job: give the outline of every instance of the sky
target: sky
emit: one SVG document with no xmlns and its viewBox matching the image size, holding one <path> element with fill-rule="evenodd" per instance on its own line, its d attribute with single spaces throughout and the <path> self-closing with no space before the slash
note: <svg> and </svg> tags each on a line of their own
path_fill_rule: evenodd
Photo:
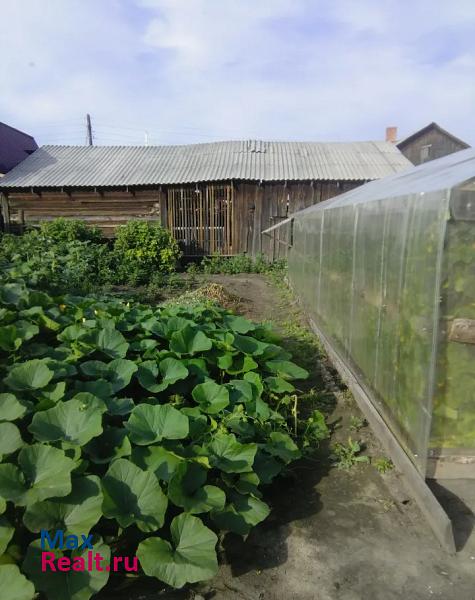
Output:
<svg viewBox="0 0 475 600">
<path fill-rule="evenodd" d="M 90 112 L 95 144 L 177 144 L 234 139 L 333 141 L 382 140 L 387 126 L 397 126 L 400 139 L 434 121 L 471 144 L 475 144 L 475 0 L 14 0 L 1 0 L 0 120 L 35 136 L 39 144 L 84 144 L 86 140 L 85 114 Z"/>
</svg>

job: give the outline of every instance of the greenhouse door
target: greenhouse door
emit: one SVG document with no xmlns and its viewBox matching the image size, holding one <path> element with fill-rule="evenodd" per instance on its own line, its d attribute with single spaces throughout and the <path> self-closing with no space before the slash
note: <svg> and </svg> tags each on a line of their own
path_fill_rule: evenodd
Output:
<svg viewBox="0 0 475 600">
<path fill-rule="evenodd" d="M 168 227 L 179 244 L 186 256 L 207 255 L 218 253 L 226 255 L 233 254 L 233 237 L 232 233 L 233 215 L 233 189 L 231 185 L 205 185 L 197 187 L 173 188 L 169 189 L 167 195 L 167 211 Z"/>
</svg>

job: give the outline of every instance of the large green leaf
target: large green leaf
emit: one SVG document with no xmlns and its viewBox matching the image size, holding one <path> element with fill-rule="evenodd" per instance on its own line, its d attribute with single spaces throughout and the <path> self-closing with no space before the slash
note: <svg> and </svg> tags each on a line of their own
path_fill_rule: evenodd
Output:
<svg viewBox="0 0 475 600">
<path fill-rule="evenodd" d="M 102 485 L 104 497 L 103 512 L 106 517 L 115 519 L 123 529 L 135 523 L 140 530 L 147 532 L 155 531 L 163 526 L 165 514 L 168 502 L 167 498 L 162 491 L 157 478 L 152 471 L 144 471 L 127 459 L 119 459 L 113 462 L 102 481 Z"/>
<path fill-rule="evenodd" d="M 226 315 L 223 320 L 226 327 L 233 331 L 241 334 L 245 334 L 256 329 L 255 324 L 241 316 L 230 315 Z"/>
<path fill-rule="evenodd" d="M 133 448 L 131 459 L 137 466 L 144 470 L 149 470 L 154 472 L 157 478 L 168 482 L 178 467 L 185 459 L 181 456 L 172 451 L 167 449 L 162 446 L 138 446 Z"/>
<path fill-rule="evenodd" d="M 18 466 L 11 464 L 0 464 L 0 496 L 6 500 L 10 500 L 22 507 L 52 497 L 63 497 L 71 492 L 71 472 L 76 465 L 74 461 L 67 457 L 62 450 L 52 447 L 38 444 L 22 448 L 18 456 Z"/>
<path fill-rule="evenodd" d="M 238 403 L 245 403 L 249 402 L 258 398 L 259 394 L 259 390 L 252 383 L 245 380 L 241 380 L 231 380 L 227 385 L 230 392 L 230 399 L 233 404 Z"/>
<path fill-rule="evenodd" d="M 39 332 L 39 328 L 36 324 L 29 321 L 23 320 L 18 320 L 15 324 L 18 333 L 22 340 L 23 341 L 27 341 L 31 339 L 36 336 Z"/>
<path fill-rule="evenodd" d="M 264 381 L 269 391 L 276 394 L 291 393 L 295 390 L 295 387 L 290 383 L 284 379 L 280 377 L 271 376 L 264 379 Z"/>
<path fill-rule="evenodd" d="M 131 412 L 135 406 L 135 404 L 131 398 L 117 398 L 105 398 L 105 403 L 107 407 L 107 413 L 114 416 L 123 416 L 131 413 Z"/>
<path fill-rule="evenodd" d="M 234 434 L 228 434 L 220 432 L 215 435 L 208 447 L 210 454 L 210 463 L 215 467 L 227 473 L 239 473 L 251 471 L 253 463 L 257 450 L 257 445 L 254 443 L 246 444 L 242 444 L 237 441 Z"/>
<path fill-rule="evenodd" d="M 97 405 L 84 403 L 81 399 L 76 397 L 66 402 L 60 402 L 52 408 L 35 414 L 28 429 L 40 441 L 55 441 L 62 440 L 72 444 L 82 446 L 102 432 L 102 414 Z"/>
<path fill-rule="evenodd" d="M 212 345 L 212 340 L 205 335 L 205 333 L 192 325 L 186 325 L 184 328 L 174 332 L 171 337 L 170 344 L 170 349 L 180 355 L 187 354 L 193 355 L 199 352 L 203 352 L 211 349 Z"/>
<path fill-rule="evenodd" d="M 232 375 L 237 375 L 242 373 L 246 373 L 258 367 L 258 363 L 249 355 L 240 354 L 232 357 L 232 361 L 230 365 L 226 366 L 223 370 Z M 219 364 L 220 368 L 222 368 L 221 364 Z"/>
<path fill-rule="evenodd" d="M 124 358 L 127 352 L 129 345 L 121 332 L 116 329 L 106 327 L 108 328 L 101 329 L 97 334 L 95 338 L 95 342 L 97 349 L 114 359 L 115 358 Z"/>
<path fill-rule="evenodd" d="M 306 379 L 309 375 L 308 371 L 300 367 L 294 363 L 290 361 L 282 360 L 270 360 L 265 363 L 266 368 L 270 371 L 274 373 L 279 377 L 286 379 L 292 380 L 297 379 Z"/>
<path fill-rule="evenodd" d="M 217 541 L 217 536 L 203 524 L 200 519 L 186 513 L 182 514 L 172 520 L 171 528 L 172 544 L 158 537 L 149 538 L 139 544 L 137 554 L 142 568 L 147 575 L 153 576 L 173 587 L 180 588 L 186 584 L 210 579 L 217 573 L 218 567 L 215 548 Z"/>
<path fill-rule="evenodd" d="M 53 377 L 54 373 L 47 365 L 44 360 L 35 359 L 17 365 L 12 368 L 4 381 L 8 387 L 15 390 L 24 391 L 39 389 L 44 387 L 50 382 Z"/>
<path fill-rule="evenodd" d="M 6 352 L 14 352 L 19 349 L 23 342 L 22 338 L 15 325 L 8 325 L 0 327 L 0 349 Z"/>
<path fill-rule="evenodd" d="M 189 319 L 179 316 L 171 316 L 162 322 L 166 330 L 166 334 L 169 339 L 173 333 L 179 331 L 183 330 L 186 326 L 195 327 L 194 322 Z"/>
<path fill-rule="evenodd" d="M 180 464 L 170 480 L 168 487 L 168 496 L 171 502 L 182 508 L 187 512 L 193 514 L 197 514 L 223 508 L 225 503 L 225 493 L 218 487 L 211 485 L 204 485 L 207 478 L 207 470 L 196 462 L 187 461 Z"/>
<path fill-rule="evenodd" d="M 131 455 L 131 445 L 127 435 L 127 431 L 121 427 L 108 427 L 103 433 L 90 441 L 85 447 L 85 451 L 88 455 L 91 461 L 97 464 L 101 464 L 108 463 L 117 458 Z"/>
<path fill-rule="evenodd" d="M 259 374 L 255 372 L 246 372 L 243 376 L 244 380 L 249 382 L 254 386 L 255 386 L 258 391 L 259 396 L 263 393 L 264 387 L 262 381 L 262 380 Z"/>
<path fill-rule="evenodd" d="M 192 392 L 193 399 L 198 403 L 201 410 L 209 414 L 216 414 L 229 405 L 229 393 L 227 387 L 224 385 L 218 385 L 213 380 L 196 385 Z"/>
<path fill-rule="evenodd" d="M 207 367 L 206 362 L 203 358 L 190 358 L 182 361 L 187 368 L 190 374 L 194 379 L 196 383 L 200 383 L 206 380 L 209 376 L 209 372 Z"/>
<path fill-rule="evenodd" d="M 0 516 L 0 556 L 5 552 L 9 543 L 13 536 L 15 529 L 10 523 L 5 516 Z"/>
<path fill-rule="evenodd" d="M 82 373 L 87 376 L 95 379 L 100 378 L 105 378 L 108 372 L 108 364 L 105 362 L 97 360 L 90 360 L 82 363 L 79 368 Z"/>
<path fill-rule="evenodd" d="M 43 592 L 49 600 L 88 600 L 106 585 L 110 574 L 105 567 L 110 564 L 111 549 L 99 538 L 93 539 L 94 556 L 100 555 L 103 559 L 101 563 L 101 570 L 96 569 L 93 562 L 93 569 L 87 570 L 89 549 L 76 550 L 71 553 L 71 563 L 84 568 L 80 570 L 59 571 L 56 560 L 66 555 L 59 549 L 47 550 L 55 554 L 56 572 L 48 570 L 42 571 L 42 557 L 41 540 L 36 540 L 29 545 L 23 564 L 23 568 L 35 585 L 36 589 Z"/>
<path fill-rule="evenodd" d="M 170 357 L 163 360 L 157 365 L 156 361 L 145 361 L 139 365 L 138 378 L 140 383 L 144 388 L 153 393 L 159 393 L 178 381 L 184 379 L 188 376 L 188 370 L 182 362 L 174 358 Z M 161 381 L 156 380 L 159 373 L 161 377 Z"/>
<path fill-rule="evenodd" d="M 53 359 L 46 359 L 46 363 L 49 369 L 53 370 L 53 380 L 63 379 L 71 377 L 77 374 L 76 367 L 72 364 L 65 362 L 64 356 L 60 356 Z"/>
<path fill-rule="evenodd" d="M 189 435 L 192 440 L 196 440 L 200 438 L 209 428 L 208 418 L 207 415 L 203 414 L 198 406 L 194 407 L 186 407 L 181 409 L 182 413 L 188 416 L 189 420 Z"/>
<path fill-rule="evenodd" d="M 245 495 L 235 492 L 230 494 L 231 502 L 228 503 L 223 510 L 217 510 L 212 513 L 212 518 L 219 528 L 226 531 L 230 531 L 243 536 L 247 535 L 254 526 L 266 519 L 270 512 L 269 506 L 261 500 L 250 495 Z"/>
<path fill-rule="evenodd" d="M 135 341 L 130 344 L 130 349 L 136 352 L 143 352 L 154 349 L 158 344 L 156 340 L 148 338 L 140 339 Z"/>
<path fill-rule="evenodd" d="M 136 364 L 130 360 L 119 358 L 108 363 L 108 376 L 105 378 L 111 383 L 113 391 L 116 392 L 124 388 L 129 384 L 134 373 L 136 372 L 138 368 Z"/>
<path fill-rule="evenodd" d="M 48 400 L 54 402 L 56 402 L 64 397 L 66 386 L 66 382 L 62 381 L 61 382 L 51 383 L 44 388 L 35 393 L 35 396 L 41 400 Z"/>
<path fill-rule="evenodd" d="M 0 588 L 2 596 L 2 600 L 32 600 L 35 595 L 35 590 L 33 585 L 19 570 L 18 566 L 11 564 L 0 565 Z"/>
<path fill-rule="evenodd" d="M 262 355 L 268 346 L 268 344 L 260 341 L 250 336 L 246 336 L 238 334 L 236 334 L 235 339 L 233 344 L 235 348 L 239 350 L 245 354 L 253 356 L 257 356 Z"/>
<path fill-rule="evenodd" d="M 289 435 L 281 432 L 272 432 L 269 437 L 269 440 L 264 447 L 267 452 L 272 455 L 279 458 L 286 463 L 288 463 L 301 457 L 301 452 L 295 443 Z"/>
<path fill-rule="evenodd" d="M 226 485 L 244 495 L 251 494 L 256 497 L 261 498 L 263 493 L 258 489 L 261 482 L 258 476 L 255 472 L 251 472 L 238 474 L 227 474 L 223 472 L 220 477 Z"/>
<path fill-rule="evenodd" d="M 23 517 L 23 522 L 30 531 L 37 533 L 42 529 L 50 531 L 57 529 L 63 529 L 66 535 L 75 535 L 79 538 L 81 534 L 87 535 L 92 527 L 98 522 L 102 515 L 102 507 L 103 497 L 99 477 L 91 475 L 73 479 L 71 494 L 62 498 L 54 498 L 33 504 L 27 507 Z"/>
<path fill-rule="evenodd" d="M 100 361 L 86 361 L 80 365 L 80 370 L 86 375 L 98 379 L 103 379 L 109 382 L 113 391 L 116 392 L 124 388 L 130 383 L 132 376 L 137 370 L 137 365 L 132 361 L 122 358 L 118 358 L 107 363 Z"/>
<path fill-rule="evenodd" d="M 12 453 L 22 447 L 24 443 L 21 436 L 20 432 L 17 426 L 9 422 L 5 422 L 0 424 L 0 460 L 3 455 L 7 455 Z"/>
<path fill-rule="evenodd" d="M 26 300 L 28 296 L 28 293 L 24 286 L 18 283 L 6 283 L 0 287 L 0 303 L 18 306 L 22 300 Z"/>
<path fill-rule="evenodd" d="M 22 342 L 21 338 L 18 334 L 16 327 L 11 324 L 9 325 L 5 325 L 0 327 L 0 349 L 6 352 L 13 352 L 17 350 L 21 346 Z"/>
<path fill-rule="evenodd" d="M 100 378 L 93 381 L 76 381 L 75 387 L 78 392 L 87 392 L 92 394 L 97 397 L 102 399 L 106 402 L 113 394 L 111 383 L 104 379 Z"/>
<path fill-rule="evenodd" d="M 66 342 L 72 342 L 85 336 L 89 333 L 89 329 L 85 327 L 81 324 L 73 324 L 64 328 L 58 336 L 57 335 L 58 340 Z"/>
<path fill-rule="evenodd" d="M 253 469 L 259 478 L 260 482 L 263 484 L 268 484 L 283 470 L 284 466 L 281 462 L 260 449 L 259 449 L 254 460 Z"/>
<path fill-rule="evenodd" d="M 188 417 L 170 405 L 160 405 L 140 404 L 134 408 L 126 424 L 131 441 L 136 444 L 141 445 L 148 445 L 166 439 L 182 439 L 186 438 L 189 432 L 189 426 Z"/>
</svg>

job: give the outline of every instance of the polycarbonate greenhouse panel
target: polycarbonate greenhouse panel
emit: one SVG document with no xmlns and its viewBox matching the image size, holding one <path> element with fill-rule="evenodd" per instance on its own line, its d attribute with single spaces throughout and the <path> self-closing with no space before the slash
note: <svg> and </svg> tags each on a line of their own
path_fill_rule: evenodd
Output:
<svg viewBox="0 0 475 600">
<path fill-rule="evenodd" d="M 475 440 L 475 339 L 468 340 L 465 333 L 463 341 L 456 332 L 456 325 L 462 325 L 462 334 L 466 327 L 475 326 L 475 220 L 468 220 L 469 214 L 458 214 L 457 207 L 469 207 L 475 215 L 475 181 L 470 181 L 452 190 L 451 206 L 455 217 L 448 222 L 442 273 L 440 339 L 437 357 L 437 373 L 433 407 L 432 429 L 430 443 L 431 451 L 436 454 L 440 453 L 452 454 L 454 450 L 469 455 L 474 453 Z"/>
<path fill-rule="evenodd" d="M 475 326 L 475 223 L 475 185 L 466 183 L 460 189 L 456 185 L 475 175 L 475 151 L 467 150 L 440 160 L 362 187 L 293 215 L 293 244 L 289 256 L 289 276 L 308 313 L 337 353 L 365 389 L 375 407 L 421 473 L 426 474 L 427 455 L 441 455 L 448 446 L 475 456 L 475 341 L 451 340 L 450 333 L 455 318 L 460 326 Z"/>
</svg>

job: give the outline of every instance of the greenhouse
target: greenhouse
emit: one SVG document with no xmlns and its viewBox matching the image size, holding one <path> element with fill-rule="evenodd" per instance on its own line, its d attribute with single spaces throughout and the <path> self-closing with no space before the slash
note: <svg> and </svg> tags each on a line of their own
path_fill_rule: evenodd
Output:
<svg viewBox="0 0 475 600">
<path fill-rule="evenodd" d="M 393 437 L 422 477 L 470 478 L 475 476 L 475 150 L 469 149 L 366 185 L 294 214 L 290 223 L 289 278 L 317 332 L 335 359 L 360 385 L 371 408 L 375 409 Z"/>
</svg>

